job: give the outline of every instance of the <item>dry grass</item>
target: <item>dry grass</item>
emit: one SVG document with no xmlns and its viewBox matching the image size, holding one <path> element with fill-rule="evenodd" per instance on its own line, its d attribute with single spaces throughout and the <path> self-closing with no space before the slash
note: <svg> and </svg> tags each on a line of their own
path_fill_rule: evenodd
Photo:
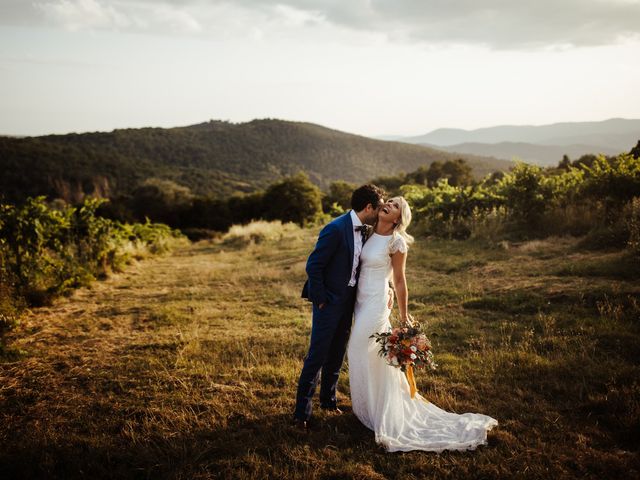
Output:
<svg viewBox="0 0 640 480">
<path fill-rule="evenodd" d="M 239 245 L 246 245 L 250 243 L 259 243 L 267 241 L 275 242 L 286 238 L 299 237 L 300 228 L 292 223 L 286 223 L 284 224 L 280 221 L 261 221 L 254 221 L 245 225 L 233 225 L 223 237 L 223 241 L 227 244 Z"/>
<path fill-rule="evenodd" d="M 493 249 L 477 242 L 418 241 L 411 251 L 408 271 L 412 312 L 428 323 L 440 369 L 433 376 L 419 376 L 419 389 L 438 406 L 455 412 L 476 411 L 496 417 L 501 424 L 489 434 L 489 444 L 471 452 L 386 454 L 375 445 L 372 434 L 351 415 L 321 417 L 320 430 L 303 437 L 287 426 L 294 404 L 295 386 L 307 345 L 310 322 L 309 305 L 298 296 L 304 279 L 304 263 L 318 230 L 275 228 L 277 235 L 254 241 L 246 230 L 237 236 L 250 241 L 201 242 L 176 251 L 173 255 L 145 260 L 48 308 L 34 310 L 11 335 L 12 343 L 29 354 L 18 361 L 0 363 L 0 478 L 309 478 L 630 478 L 640 476 L 640 320 L 638 276 L 596 275 L 598 266 L 622 261 L 624 253 L 577 252 L 573 239 Z M 349 405 L 347 375 L 340 377 L 341 403 Z"/>
</svg>

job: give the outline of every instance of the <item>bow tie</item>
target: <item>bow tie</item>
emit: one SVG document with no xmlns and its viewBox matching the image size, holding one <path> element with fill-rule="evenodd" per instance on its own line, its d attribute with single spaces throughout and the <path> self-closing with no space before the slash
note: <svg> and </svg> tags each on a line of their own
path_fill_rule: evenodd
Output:
<svg viewBox="0 0 640 480">
<path fill-rule="evenodd" d="M 360 232 L 362 239 L 363 244 L 367 239 L 369 234 L 372 227 L 366 224 L 365 224 L 358 226 L 354 227 L 355 232 Z"/>
</svg>

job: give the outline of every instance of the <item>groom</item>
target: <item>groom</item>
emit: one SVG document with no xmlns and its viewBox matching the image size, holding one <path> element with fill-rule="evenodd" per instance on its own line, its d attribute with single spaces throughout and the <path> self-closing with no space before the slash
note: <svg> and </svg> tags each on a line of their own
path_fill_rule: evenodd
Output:
<svg viewBox="0 0 640 480">
<path fill-rule="evenodd" d="M 305 358 L 298 385 L 294 421 L 298 428 L 307 429 L 312 410 L 312 400 L 318 380 L 321 376 L 320 395 L 320 406 L 325 409 L 338 411 L 336 399 L 336 387 L 351 328 L 360 258 L 368 227 L 374 223 L 383 201 L 383 191 L 376 186 L 367 184 L 360 187 L 353 192 L 351 200 L 352 210 L 332 221 L 322 229 L 314 249 L 307 259 L 306 270 L 308 277 L 301 295 L 313 303 L 311 337 L 309 351 Z"/>
</svg>

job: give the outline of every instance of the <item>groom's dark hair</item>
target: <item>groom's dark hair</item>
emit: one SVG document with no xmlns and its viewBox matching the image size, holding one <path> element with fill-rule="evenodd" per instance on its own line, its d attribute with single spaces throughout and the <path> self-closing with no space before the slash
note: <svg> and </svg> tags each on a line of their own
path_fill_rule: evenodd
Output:
<svg viewBox="0 0 640 480">
<path fill-rule="evenodd" d="M 380 204 L 380 200 L 383 199 L 385 192 L 378 186 L 371 184 L 365 184 L 354 190 L 351 200 L 351 206 L 354 211 L 358 212 L 366 208 L 369 203 L 375 208 Z"/>
</svg>

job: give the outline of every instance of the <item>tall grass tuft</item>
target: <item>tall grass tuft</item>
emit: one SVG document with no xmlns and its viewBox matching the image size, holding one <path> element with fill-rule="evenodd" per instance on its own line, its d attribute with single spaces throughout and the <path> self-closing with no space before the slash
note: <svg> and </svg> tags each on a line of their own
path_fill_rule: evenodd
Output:
<svg viewBox="0 0 640 480">
<path fill-rule="evenodd" d="M 223 243 L 238 246 L 247 245 L 251 243 L 258 244 L 265 242 L 279 241 L 286 236 L 295 236 L 295 232 L 300 232 L 300 227 L 293 223 L 283 223 L 280 221 L 254 221 L 245 225 L 233 225 L 229 230 L 222 238 Z"/>
</svg>

